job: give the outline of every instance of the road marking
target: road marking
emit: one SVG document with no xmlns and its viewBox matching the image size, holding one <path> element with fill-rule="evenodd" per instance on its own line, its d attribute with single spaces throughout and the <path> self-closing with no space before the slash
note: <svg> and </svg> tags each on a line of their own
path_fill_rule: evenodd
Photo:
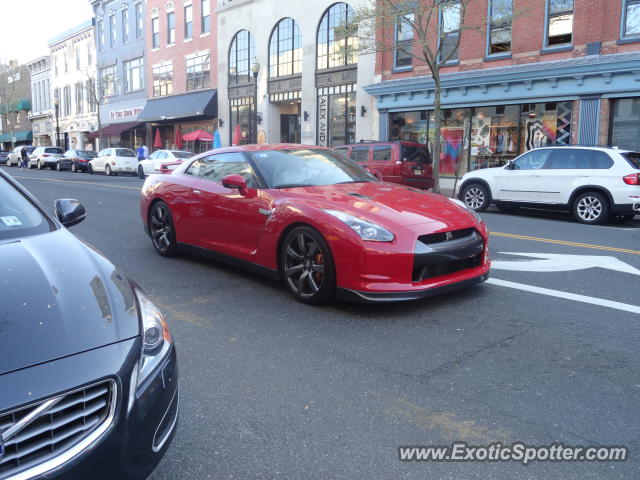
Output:
<svg viewBox="0 0 640 480">
<path fill-rule="evenodd" d="M 494 278 L 490 278 L 485 282 L 495 285 L 525 291 L 580 302 L 620 310 L 633 313 L 640 314 L 640 306 L 633 305 L 599 298 L 581 295 L 555 290 L 518 283 L 498 279 Z"/>
<path fill-rule="evenodd" d="M 71 180 L 56 179 L 37 177 L 11 176 L 14 178 L 19 179 L 38 180 L 54 182 L 82 184 L 96 186 L 102 186 L 112 188 L 128 189 L 140 191 L 142 189 L 138 187 L 133 187 L 120 185 L 116 185 L 97 182 L 91 182 Z"/>
<path fill-rule="evenodd" d="M 524 240 L 546 243 L 558 244 L 561 245 L 585 248 L 595 249 L 640 255 L 640 250 L 634 250 L 598 245 L 574 242 L 552 239 L 520 235 L 497 232 L 490 232 L 491 236 L 510 238 Z"/>
<path fill-rule="evenodd" d="M 534 272 L 559 272 L 579 270 L 594 268 L 602 268 L 636 275 L 640 275 L 640 271 L 628 264 L 610 256 L 571 255 L 563 254 L 529 253 L 505 252 L 500 252 L 501 254 L 521 256 L 534 258 L 536 260 L 496 260 L 492 261 L 492 268 L 503 270 Z"/>
</svg>

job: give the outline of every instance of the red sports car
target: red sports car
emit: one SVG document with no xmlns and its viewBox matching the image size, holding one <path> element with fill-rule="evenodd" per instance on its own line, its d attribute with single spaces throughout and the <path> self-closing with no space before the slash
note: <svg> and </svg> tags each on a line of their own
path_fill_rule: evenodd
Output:
<svg viewBox="0 0 640 480">
<path fill-rule="evenodd" d="M 141 201 L 141 218 L 156 250 L 162 256 L 174 256 L 180 251 L 190 251 L 252 268 L 284 281 L 291 293 L 303 303 L 317 304 L 329 301 L 336 296 L 357 301 L 372 302 L 411 300 L 481 282 L 488 278 L 490 267 L 487 243 L 488 231 L 480 217 L 457 200 L 400 185 L 381 182 L 359 165 L 326 148 L 296 145 L 251 145 L 219 149 L 201 154 L 182 164 L 170 175 L 150 175 L 144 184 Z"/>
</svg>

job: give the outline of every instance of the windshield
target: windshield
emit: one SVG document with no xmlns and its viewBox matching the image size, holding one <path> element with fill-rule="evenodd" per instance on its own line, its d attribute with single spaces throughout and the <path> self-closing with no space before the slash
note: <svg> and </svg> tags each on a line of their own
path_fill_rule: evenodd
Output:
<svg viewBox="0 0 640 480">
<path fill-rule="evenodd" d="M 62 154 L 65 152 L 60 148 L 55 147 L 45 148 L 44 152 L 50 154 Z"/>
<path fill-rule="evenodd" d="M 312 149 L 294 149 L 290 150 L 269 150 L 250 153 L 252 157 L 268 184 L 270 188 L 279 188 L 329 185 L 345 183 L 374 182 L 378 180 L 361 166 L 347 159 L 343 155 L 330 150 Z"/>
<path fill-rule="evenodd" d="M 29 235 L 51 231 L 55 228 L 27 198 L 4 178 L 0 175 L 0 240 L 10 239 L 22 237 Z"/>
<path fill-rule="evenodd" d="M 116 149 L 116 156 L 125 157 L 135 157 L 135 152 L 134 154 L 133 150 L 125 149 Z"/>
<path fill-rule="evenodd" d="M 177 158 L 184 159 L 192 158 L 193 154 L 189 152 L 179 151 L 172 151 L 173 156 Z"/>
<path fill-rule="evenodd" d="M 631 165 L 632 167 L 636 169 L 640 169 L 640 153 L 634 152 L 627 152 L 622 154 L 627 160 Z"/>
<path fill-rule="evenodd" d="M 96 158 L 97 156 L 97 152 L 94 151 L 82 150 L 77 151 L 77 152 L 79 156 L 89 158 Z"/>
</svg>

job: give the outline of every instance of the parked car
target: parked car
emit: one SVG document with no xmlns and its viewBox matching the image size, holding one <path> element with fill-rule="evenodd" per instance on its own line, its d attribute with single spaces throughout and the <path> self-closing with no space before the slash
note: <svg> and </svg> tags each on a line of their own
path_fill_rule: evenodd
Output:
<svg viewBox="0 0 640 480">
<path fill-rule="evenodd" d="M 0 164 L 6 164 L 7 162 L 7 158 L 10 152 L 8 151 L 0 151 Z"/>
<path fill-rule="evenodd" d="M 640 213 L 640 153 L 603 147 L 557 146 L 535 149 L 523 154 L 504 166 L 472 171 L 462 177 L 459 189 L 459 197 L 470 208 L 476 211 L 483 211 L 492 203 L 502 210 L 512 210 L 519 207 L 547 208 L 569 210 L 580 223 L 599 224 L 610 218 L 621 221 L 631 220 L 636 213 Z"/>
<path fill-rule="evenodd" d="M 141 218 L 157 253 L 163 256 L 173 256 L 182 251 L 193 252 L 243 265 L 276 278 L 282 277 L 291 293 L 302 302 L 316 304 L 331 301 L 336 294 L 342 298 L 364 302 L 382 302 L 411 300 L 484 281 L 488 277 L 490 265 L 487 243 L 487 229 L 481 218 L 458 200 L 398 185 L 381 182 L 359 165 L 328 148 L 290 145 L 253 145 L 224 148 L 201 154 L 182 164 L 169 176 L 152 175 L 147 178 L 141 193 Z"/>
<path fill-rule="evenodd" d="M 125 148 L 108 148 L 100 151 L 97 157 L 89 161 L 88 170 L 91 174 L 99 172 L 103 172 L 108 176 L 121 173 L 126 173 L 137 174 L 137 157 L 133 150 Z"/>
<path fill-rule="evenodd" d="M 350 159 L 359 163 L 382 181 L 396 183 L 423 189 L 430 189 L 433 185 L 432 159 L 426 145 L 404 141 L 378 142 L 368 141 L 353 144 L 335 147 L 334 150 L 344 153 Z"/>
<path fill-rule="evenodd" d="M 137 171 L 140 178 L 144 178 L 148 175 L 155 173 L 162 173 L 162 170 L 174 170 L 182 161 L 190 158 L 194 156 L 193 152 L 173 150 L 158 150 L 151 154 L 148 158 L 139 162 L 138 163 Z M 164 163 L 167 167 L 163 169 L 161 167 Z"/>
<path fill-rule="evenodd" d="M 87 172 L 88 168 L 89 161 L 95 158 L 98 156 L 97 152 L 90 150 L 79 150 L 71 149 L 64 153 L 64 157 L 72 162 L 71 167 L 72 172 Z"/>
<path fill-rule="evenodd" d="M 70 169 L 72 162 L 64 157 L 64 150 L 59 147 L 48 147 L 40 146 L 35 148 L 29 156 L 29 163 L 28 161 L 29 168 L 34 168 L 41 169 L 48 167 L 53 170 L 54 169 L 59 170 Z"/>
<path fill-rule="evenodd" d="M 19 166 L 21 159 L 21 151 L 23 147 L 22 145 L 16 147 L 8 154 L 6 165 L 10 167 L 13 166 Z M 36 147 L 32 146 L 25 146 L 27 155 L 29 155 L 34 151 Z"/>
<path fill-rule="evenodd" d="M 174 434 L 178 413 L 178 371 L 175 347 L 163 315 L 146 294 L 97 251 L 76 238 L 67 228 L 82 221 L 86 215 L 84 207 L 76 200 L 64 199 L 55 201 L 55 219 L 7 173 L 0 171 L 0 262 L 3 266 L 0 300 L 4 320 L 0 325 L 0 478 L 7 479 L 144 479 L 151 473 L 165 452 Z"/>
</svg>

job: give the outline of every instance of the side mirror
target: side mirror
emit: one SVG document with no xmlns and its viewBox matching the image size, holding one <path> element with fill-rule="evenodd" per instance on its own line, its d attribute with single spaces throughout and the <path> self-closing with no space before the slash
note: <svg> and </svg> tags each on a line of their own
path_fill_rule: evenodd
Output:
<svg viewBox="0 0 640 480">
<path fill-rule="evenodd" d="M 222 180 L 222 184 L 225 188 L 234 189 L 238 189 L 241 194 L 244 195 L 246 194 L 246 189 L 247 187 L 245 178 L 238 174 L 231 174 L 226 176 Z"/>
<path fill-rule="evenodd" d="M 515 168 L 515 163 L 513 159 L 512 159 L 507 162 L 506 167 L 507 170 L 514 170 Z"/>
<path fill-rule="evenodd" d="M 66 227 L 70 227 L 79 223 L 85 219 L 87 214 L 86 210 L 82 204 L 78 200 L 72 199 L 57 199 L 54 203 L 56 218 Z"/>
</svg>

